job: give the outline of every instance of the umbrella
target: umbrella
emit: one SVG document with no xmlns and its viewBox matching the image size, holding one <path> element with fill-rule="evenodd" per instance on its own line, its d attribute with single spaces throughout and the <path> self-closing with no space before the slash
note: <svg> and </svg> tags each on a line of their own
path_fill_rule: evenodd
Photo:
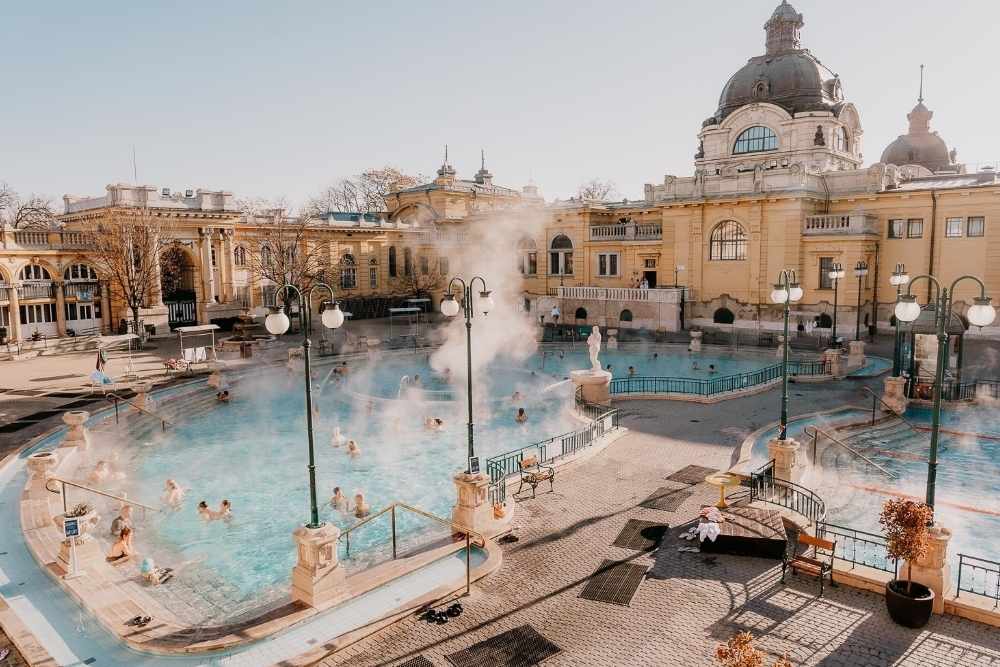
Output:
<svg viewBox="0 0 1000 667">
<path fill-rule="evenodd" d="M 105 365 L 107 361 L 107 350 L 103 348 L 99 348 L 97 357 L 96 366 L 97 371 L 103 371 Z"/>
</svg>

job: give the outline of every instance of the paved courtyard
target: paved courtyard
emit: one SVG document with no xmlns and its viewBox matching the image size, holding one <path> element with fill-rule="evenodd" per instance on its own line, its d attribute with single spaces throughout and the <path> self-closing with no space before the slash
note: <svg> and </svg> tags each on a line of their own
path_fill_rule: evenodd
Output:
<svg viewBox="0 0 1000 667">
<path fill-rule="evenodd" d="M 780 586 L 780 564 L 774 561 L 679 552 L 677 534 L 686 529 L 701 505 L 714 502 L 718 491 L 701 483 L 675 512 L 658 511 L 639 506 L 672 473 L 691 464 L 726 469 L 735 461 L 737 449 L 747 434 L 778 419 L 778 389 L 712 405 L 663 401 L 624 401 L 616 403 L 630 432 L 584 466 L 560 472 L 553 494 L 541 486 L 536 500 L 523 495 L 515 521 L 519 542 L 503 546 L 506 559 L 501 569 L 475 587 L 462 616 L 437 626 L 412 616 L 315 664 L 359 666 L 395 666 L 421 656 L 437 667 L 452 665 L 445 657 L 505 631 L 528 624 L 563 650 L 543 663 L 549 666 L 712 665 L 715 645 L 748 628 L 758 637 L 758 646 L 772 654 L 787 652 L 795 666 L 904 665 L 1000 665 L 1000 630 L 955 617 L 935 617 L 924 630 L 907 630 L 890 622 L 881 596 L 846 587 L 827 589 L 825 598 L 818 600 L 815 578 L 800 577 Z M 0 385 L 10 390 L 79 391 L 79 378 L 57 378 L 86 371 L 94 356 L 82 350 L 79 354 L 0 364 Z M 604 559 L 623 560 L 649 568 L 629 607 L 579 598 L 582 588 Z M 794 415 L 851 404 L 871 406 L 861 387 L 880 387 L 881 379 L 790 385 L 789 413 Z M 671 528 L 659 549 L 652 552 L 630 551 L 611 544 L 630 518 L 665 523 Z M 57 408 L 71 398 L 7 394 L 0 395 L 0 411 L 8 414 L 0 424 L 34 411 Z M 14 434 L 0 433 L 0 459 L 21 446 L 29 436 L 59 424 L 54 414 Z M 971 378 L 996 376 L 995 344 L 977 341 Z M 166 339 L 141 356 L 140 372 L 159 373 L 163 359 L 177 355 Z M 891 337 L 876 341 L 876 354 L 891 355 Z M 0 649 L 8 639 L 0 633 Z"/>
</svg>

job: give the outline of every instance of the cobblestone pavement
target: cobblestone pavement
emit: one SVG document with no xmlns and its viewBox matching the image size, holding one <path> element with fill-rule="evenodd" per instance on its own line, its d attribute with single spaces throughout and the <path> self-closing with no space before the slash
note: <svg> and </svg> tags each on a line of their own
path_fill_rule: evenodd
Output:
<svg viewBox="0 0 1000 667">
<path fill-rule="evenodd" d="M 771 654 L 787 652 L 794 665 L 831 667 L 897 665 L 915 666 L 1000 665 L 1000 631 L 956 617 L 935 617 L 923 631 L 898 627 L 888 619 L 882 596 L 842 586 L 817 599 L 817 581 L 811 577 L 792 578 L 788 586 L 780 586 L 780 565 L 775 561 L 723 555 L 713 557 L 677 551 L 679 533 L 686 529 L 702 504 L 715 502 L 718 490 L 701 483 L 676 512 L 664 512 L 636 506 L 665 483 L 665 476 L 690 464 L 728 468 L 740 433 L 759 420 L 774 421 L 774 391 L 733 402 L 700 407 L 652 400 L 619 403 L 631 432 L 586 465 L 559 476 L 555 491 L 519 502 L 519 543 L 506 546 L 503 568 L 476 586 L 462 616 L 440 627 L 413 616 L 340 652 L 319 664 L 358 667 L 392 666 L 421 654 L 439 667 L 451 666 L 445 656 L 512 628 L 529 624 L 564 650 L 545 662 L 546 667 L 712 665 L 715 645 L 748 628 L 759 638 L 758 646 Z M 649 566 L 646 578 L 627 608 L 578 598 L 587 579 L 606 557 Z M 669 523 L 671 529 L 657 552 L 636 552 L 610 546 L 621 529 L 632 518 Z M 814 406 L 855 390 L 805 384 L 799 405 Z"/>
</svg>

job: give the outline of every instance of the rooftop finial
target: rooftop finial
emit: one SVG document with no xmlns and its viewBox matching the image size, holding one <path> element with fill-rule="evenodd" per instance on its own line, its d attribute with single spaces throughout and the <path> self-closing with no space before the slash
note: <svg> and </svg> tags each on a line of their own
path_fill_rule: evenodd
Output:
<svg viewBox="0 0 1000 667">
<path fill-rule="evenodd" d="M 448 146 L 447 143 L 445 147 L 444 160 L 444 164 L 447 165 L 448 163 Z"/>
<path fill-rule="evenodd" d="M 481 169 L 485 171 L 485 151 L 481 149 Z"/>
<path fill-rule="evenodd" d="M 922 63 L 920 66 L 920 86 L 919 91 L 918 102 L 922 102 L 924 98 L 922 93 L 923 85 L 923 74 L 924 66 Z"/>
</svg>

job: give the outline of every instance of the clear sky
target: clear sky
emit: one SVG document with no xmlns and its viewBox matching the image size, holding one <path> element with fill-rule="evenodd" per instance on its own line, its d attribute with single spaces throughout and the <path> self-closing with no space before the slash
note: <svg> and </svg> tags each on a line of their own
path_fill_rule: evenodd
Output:
<svg viewBox="0 0 1000 667">
<path fill-rule="evenodd" d="M 482 148 L 496 184 L 519 188 L 532 179 L 547 199 L 573 197 L 580 182 L 595 177 L 614 180 L 624 196 L 641 199 L 644 182 L 661 182 L 665 174 L 691 176 L 701 121 L 715 112 L 723 85 L 750 57 L 764 52 L 764 25 L 779 0 L 647 1 L 542 0 L 489 2 L 331 1 L 6 2 L 0 53 L 5 71 L 0 177 L 22 193 L 102 195 L 108 183 L 133 182 L 132 148 L 137 150 L 138 182 L 176 189 L 230 189 L 239 197 L 284 195 L 298 204 L 335 179 L 387 164 L 411 173 L 433 174 L 441 163 L 445 143 L 460 178 L 470 178 L 478 168 Z M 791 4 L 804 16 L 803 45 L 842 78 L 845 97 L 857 106 L 865 132 L 861 142 L 866 164 L 876 162 L 887 143 L 907 130 L 906 113 L 916 104 L 919 64 L 925 64 L 925 104 L 934 111 L 933 125 L 966 163 L 1000 161 L 1000 135 L 995 121 L 1000 102 L 993 48 L 1000 10 L 997 0 L 928 1 L 796 0 Z"/>
</svg>

